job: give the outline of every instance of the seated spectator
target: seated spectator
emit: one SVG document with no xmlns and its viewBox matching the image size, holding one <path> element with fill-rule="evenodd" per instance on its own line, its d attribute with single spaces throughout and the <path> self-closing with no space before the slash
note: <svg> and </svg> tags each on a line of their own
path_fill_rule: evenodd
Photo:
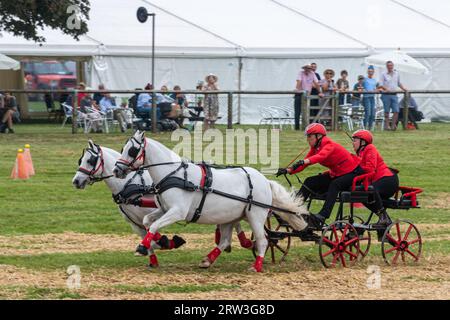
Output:
<svg viewBox="0 0 450 320">
<path fill-rule="evenodd" d="M 411 96 L 409 98 L 408 119 L 417 129 L 418 127 L 416 123 L 424 119 L 424 116 L 422 112 L 418 110 L 418 105 L 415 99 Z M 403 120 L 403 116 L 404 98 L 402 98 L 399 103 L 399 107 L 400 107 L 399 111 L 399 115 L 397 123 L 398 125 L 398 122 Z"/>
<path fill-rule="evenodd" d="M 349 94 L 345 94 L 349 89 L 349 81 L 347 80 L 348 74 L 347 70 L 342 70 L 340 74 L 341 78 L 337 80 L 337 89 L 339 92 L 339 105 L 343 105 L 345 103 L 350 103 L 351 97 Z"/>
<path fill-rule="evenodd" d="M 144 93 L 139 93 L 137 100 L 137 111 L 139 115 L 140 116 L 144 118 L 148 119 L 152 117 L 152 95 L 146 92 L 142 92 Z M 156 108 L 157 118 L 158 121 L 161 117 L 161 113 L 159 108 Z M 145 88 L 145 90 L 153 90 L 153 85 L 149 84 L 147 84 Z"/>
<path fill-rule="evenodd" d="M 127 126 L 122 108 L 117 107 L 116 104 L 115 100 L 109 93 L 105 93 L 100 101 L 100 110 L 104 113 L 106 114 L 112 111 L 114 119 L 118 120 L 121 130 L 121 132 L 125 132 L 127 128 Z"/>
<path fill-rule="evenodd" d="M 359 75 L 358 77 L 358 81 L 353 87 L 353 91 L 363 92 L 364 88 L 363 84 L 364 80 L 365 79 L 363 75 Z M 359 106 L 361 102 L 361 98 L 362 98 L 360 93 L 353 93 L 352 96 L 352 106 L 355 107 Z"/>
<path fill-rule="evenodd" d="M 6 129 L 8 129 L 8 133 L 14 133 L 13 124 L 13 116 L 16 111 L 17 113 L 17 105 L 16 98 L 9 92 L 5 92 L 5 95 L 0 106 L 0 121 L 1 119 L 0 126 L 0 133 L 6 133 Z"/>
<path fill-rule="evenodd" d="M 86 94 L 80 102 L 80 108 L 81 114 L 83 117 L 87 117 L 92 125 L 91 131 L 98 133 L 102 133 L 102 115 L 100 114 L 100 110 L 94 99 L 92 98 L 90 94 Z"/>
<path fill-rule="evenodd" d="M 100 106 L 100 102 L 104 95 L 104 93 L 96 92 L 95 94 L 94 92 L 93 98 L 98 106 L 99 104 Z M 98 86 L 98 90 L 105 90 L 105 86 L 103 84 L 99 84 Z"/>
</svg>

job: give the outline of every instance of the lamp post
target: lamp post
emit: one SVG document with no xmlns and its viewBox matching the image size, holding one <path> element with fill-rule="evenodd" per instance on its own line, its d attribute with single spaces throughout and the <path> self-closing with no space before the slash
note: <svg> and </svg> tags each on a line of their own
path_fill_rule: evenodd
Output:
<svg viewBox="0 0 450 320">
<path fill-rule="evenodd" d="M 151 83 L 154 91 L 155 87 L 155 71 L 154 73 L 155 67 L 155 13 L 149 13 L 145 7 L 139 7 L 137 11 L 137 18 L 139 22 L 144 23 L 148 20 L 148 16 L 152 16 L 152 60 L 151 79 Z M 157 132 L 157 112 L 156 108 L 155 95 L 152 91 L 152 132 L 155 133 Z"/>
</svg>

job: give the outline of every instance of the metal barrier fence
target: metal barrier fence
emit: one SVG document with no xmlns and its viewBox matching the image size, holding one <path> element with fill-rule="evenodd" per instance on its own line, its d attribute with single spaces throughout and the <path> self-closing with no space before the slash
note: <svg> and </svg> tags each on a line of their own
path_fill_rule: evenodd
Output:
<svg viewBox="0 0 450 320">
<path fill-rule="evenodd" d="M 33 90 L 0 89 L 0 92 L 9 92 L 13 94 L 67 94 L 77 97 L 79 93 L 86 93 L 90 94 L 99 93 L 111 93 L 123 95 L 132 95 L 138 93 L 147 93 L 153 95 L 159 93 L 165 94 L 172 93 L 176 93 L 188 95 L 200 95 L 211 94 L 218 95 L 222 111 L 225 104 L 226 106 L 226 113 L 221 115 L 224 119 L 229 129 L 233 128 L 233 124 L 241 122 L 241 104 L 251 97 L 261 96 L 261 100 L 274 100 L 281 96 L 286 102 L 284 108 L 292 108 L 291 111 L 294 112 L 294 104 L 295 96 L 300 97 L 301 101 L 301 115 L 300 128 L 303 130 L 309 123 L 319 121 L 327 124 L 330 130 L 340 130 L 339 124 L 342 122 L 342 114 L 341 109 L 343 105 L 339 101 L 339 93 L 332 94 L 321 98 L 317 96 L 307 95 L 306 92 L 273 90 L 271 91 L 252 90 L 236 91 L 208 91 L 186 90 L 183 91 L 137 90 Z M 391 92 L 389 93 L 403 95 L 403 116 L 401 122 L 404 130 L 406 129 L 409 117 L 409 108 L 404 106 L 410 106 L 411 94 L 450 94 L 450 90 L 412 90 L 405 92 L 401 91 Z M 73 112 L 72 117 L 72 133 L 77 133 L 77 112 Z M 345 94 L 372 94 L 379 95 L 384 93 L 376 91 L 372 92 L 346 91 Z M 156 132 L 156 108 L 153 108 L 154 112 L 152 119 L 152 131 Z M 78 99 L 73 99 L 73 110 L 78 110 Z M 311 103 L 314 101 L 320 101 L 317 103 Z"/>
</svg>

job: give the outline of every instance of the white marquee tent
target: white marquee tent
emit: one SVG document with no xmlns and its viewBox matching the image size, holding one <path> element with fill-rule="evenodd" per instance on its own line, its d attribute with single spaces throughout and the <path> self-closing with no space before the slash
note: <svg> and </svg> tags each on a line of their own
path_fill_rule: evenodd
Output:
<svg viewBox="0 0 450 320">
<path fill-rule="evenodd" d="M 93 87 L 102 82 L 110 89 L 132 89 L 143 86 L 150 80 L 151 22 L 140 24 L 136 18 L 136 9 L 142 5 L 156 14 L 156 87 L 166 84 L 170 87 L 178 83 L 183 89 L 193 89 L 198 81 L 211 72 L 218 75 L 220 89 L 265 90 L 290 90 L 294 88 L 296 76 L 302 65 L 313 61 L 317 63 L 319 73 L 328 67 L 338 71 L 345 69 L 349 71 L 351 82 L 355 82 L 357 75 L 365 73 L 364 58 L 372 54 L 399 48 L 415 58 L 431 71 L 426 75 L 401 74 L 403 82 L 409 89 L 450 89 L 450 2 L 443 0 L 369 0 L 317 1 L 295 0 L 209 0 L 90 0 L 91 8 L 88 33 L 77 41 L 54 30 L 42 30 L 48 41 L 41 46 L 3 32 L 0 41 L 0 53 L 14 57 L 84 57 L 87 61 L 88 84 Z M 292 105 L 292 97 L 244 97 L 241 101 L 241 113 L 233 118 L 244 123 L 257 123 L 259 119 L 258 107 L 274 104 Z M 417 96 L 416 100 L 427 118 L 450 117 L 450 99 L 442 96 Z"/>
</svg>

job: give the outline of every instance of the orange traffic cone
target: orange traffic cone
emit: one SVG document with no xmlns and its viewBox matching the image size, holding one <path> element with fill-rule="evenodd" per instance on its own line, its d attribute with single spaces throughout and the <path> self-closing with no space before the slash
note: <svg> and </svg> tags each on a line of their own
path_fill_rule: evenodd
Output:
<svg viewBox="0 0 450 320">
<path fill-rule="evenodd" d="M 30 146 L 31 145 L 27 144 L 23 147 L 25 147 L 24 152 L 24 158 L 26 163 L 27 169 L 29 176 L 31 176 L 35 175 L 35 173 L 30 150 Z"/>
<path fill-rule="evenodd" d="M 27 179 L 30 177 L 29 176 L 25 160 L 24 158 L 23 149 L 18 149 L 18 151 L 15 164 L 12 171 L 11 176 L 12 179 Z"/>
</svg>

